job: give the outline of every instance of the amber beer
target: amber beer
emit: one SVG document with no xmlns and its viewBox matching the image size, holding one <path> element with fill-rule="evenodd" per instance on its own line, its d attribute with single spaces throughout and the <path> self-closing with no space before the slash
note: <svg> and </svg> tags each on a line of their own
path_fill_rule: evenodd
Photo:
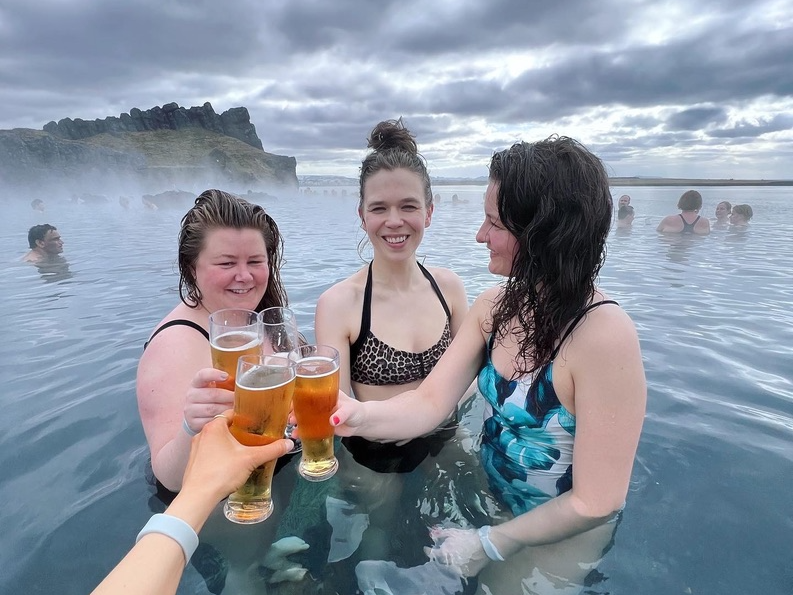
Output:
<svg viewBox="0 0 793 595">
<path fill-rule="evenodd" d="M 217 382 L 216 386 L 229 390 L 235 390 L 235 378 L 238 358 L 244 355 L 257 355 L 261 352 L 262 335 L 257 312 L 250 310 L 233 308 L 219 310 L 212 313 L 209 319 L 209 327 L 210 343 L 213 367 L 226 372 L 229 376 L 226 381 Z"/>
<path fill-rule="evenodd" d="M 295 389 L 295 363 L 286 357 L 251 355 L 240 357 L 237 369 L 233 417 L 230 431 L 241 444 L 252 446 L 265 445 L 283 437 Z M 276 461 L 271 461 L 254 470 L 244 485 L 229 497 L 224 507 L 225 516 L 231 521 L 242 524 L 260 523 L 272 514 L 271 484 Z"/>
<path fill-rule="evenodd" d="M 339 387 L 339 352 L 330 346 L 320 345 L 307 345 L 300 348 L 300 355 L 297 365 L 297 375 L 294 398 L 294 411 L 303 448 L 302 457 L 298 470 L 301 476 L 311 481 L 322 481 L 334 475 L 338 467 L 338 462 L 334 455 L 334 431 L 329 420 L 337 404 Z"/>
<path fill-rule="evenodd" d="M 259 334 L 240 331 L 232 331 L 214 338 L 210 344 L 212 357 L 212 367 L 226 372 L 230 375 L 226 381 L 216 382 L 216 386 L 230 390 L 235 390 L 235 378 L 238 359 L 245 355 L 258 355 L 261 350 L 262 340 Z"/>
</svg>

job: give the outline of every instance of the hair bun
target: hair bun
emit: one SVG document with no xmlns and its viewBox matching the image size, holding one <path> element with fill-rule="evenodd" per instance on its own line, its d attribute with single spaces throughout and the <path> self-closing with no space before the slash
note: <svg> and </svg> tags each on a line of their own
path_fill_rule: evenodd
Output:
<svg viewBox="0 0 793 595">
<path fill-rule="evenodd" d="M 371 132 L 368 141 L 368 148 L 378 151 L 384 151 L 396 149 L 405 151 L 413 155 L 417 155 L 418 151 L 414 136 L 404 125 L 401 118 L 397 120 L 388 120 L 378 123 Z"/>
</svg>

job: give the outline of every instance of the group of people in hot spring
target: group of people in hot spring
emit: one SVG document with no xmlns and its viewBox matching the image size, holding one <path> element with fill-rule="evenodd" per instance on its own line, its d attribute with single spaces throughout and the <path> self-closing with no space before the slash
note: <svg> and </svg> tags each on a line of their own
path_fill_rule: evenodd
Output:
<svg viewBox="0 0 793 595">
<path fill-rule="evenodd" d="M 330 344 L 340 352 L 340 394 L 330 424 L 357 450 L 419 438 L 445 425 L 474 381 L 486 407 L 478 453 L 493 496 L 508 511 L 509 520 L 480 527 L 431 529 L 430 559 L 466 584 L 473 576 L 496 593 L 531 592 L 528 583 L 551 590 L 580 585 L 608 547 L 625 501 L 645 412 L 646 382 L 635 325 L 619 304 L 596 285 L 612 220 L 612 202 L 607 175 L 601 160 L 572 138 L 554 136 L 534 143 L 520 142 L 491 156 L 482 223 L 475 237 L 489 252 L 489 271 L 503 280 L 477 297 L 470 308 L 461 279 L 449 269 L 422 265 L 415 256 L 434 211 L 428 170 L 412 135 L 399 119 L 375 125 L 360 170 L 359 217 L 373 250 L 373 259 L 348 278 L 327 289 L 316 302 L 315 331 L 317 343 Z M 215 386 L 225 375 L 211 366 L 207 332 L 210 312 L 223 308 L 262 309 L 289 303 L 280 275 L 283 241 L 276 222 L 260 206 L 219 190 L 203 191 L 182 220 L 178 245 L 180 303 L 157 324 L 140 359 L 137 380 L 138 405 L 156 479 L 177 495 L 165 512 L 192 535 L 198 532 L 219 501 L 244 483 L 254 467 L 290 452 L 294 445 L 287 438 L 259 448 L 239 445 L 221 415 L 233 406 L 233 393 Z M 145 534 L 95 592 L 174 593 L 189 554 L 170 531 Z"/>
</svg>

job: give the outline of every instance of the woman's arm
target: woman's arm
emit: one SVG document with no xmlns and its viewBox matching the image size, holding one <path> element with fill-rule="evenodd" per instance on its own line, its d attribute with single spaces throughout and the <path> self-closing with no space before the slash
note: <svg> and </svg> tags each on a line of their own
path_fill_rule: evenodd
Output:
<svg viewBox="0 0 793 595">
<path fill-rule="evenodd" d="M 340 389 L 347 394 L 351 394 L 350 328 L 350 312 L 356 311 L 355 306 L 355 294 L 347 280 L 333 286 L 324 292 L 318 299 L 315 312 L 315 334 L 317 343 L 329 345 L 337 349 L 340 355 Z"/>
<path fill-rule="evenodd" d="M 178 491 L 189 455 L 191 436 L 185 431 L 184 422 L 195 432 L 200 431 L 206 422 L 233 405 L 233 392 L 212 387 L 211 382 L 223 380 L 222 371 L 211 369 L 211 354 L 208 342 L 190 328 L 174 326 L 159 334 L 149 345 L 140 360 L 137 377 L 137 397 L 140 416 L 150 449 L 153 471 L 158 480 L 169 490 Z M 201 374 L 197 374 L 201 368 L 205 369 Z"/>
<path fill-rule="evenodd" d="M 490 289 L 478 298 L 465 318 L 457 335 L 434 368 L 417 389 L 405 392 L 384 401 L 372 401 L 361 403 L 343 395 L 339 396 L 339 405 L 331 420 L 338 434 L 343 436 L 358 435 L 377 440 L 401 440 L 421 436 L 433 430 L 450 415 L 480 369 L 486 349 L 486 337 L 482 329 L 485 320 L 489 320 L 494 292 Z"/>
<path fill-rule="evenodd" d="M 266 446 L 248 447 L 240 445 L 228 431 L 228 420 L 218 419 L 207 424 L 202 432 L 193 439 L 182 490 L 164 513 L 168 516 L 175 517 L 188 524 L 196 534 L 219 501 L 242 485 L 255 467 L 289 452 L 293 446 L 292 441 L 280 440 Z M 181 546 L 173 538 L 161 533 L 149 533 L 143 537 L 92 593 L 92 595 L 113 595 L 118 594 L 141 595 L 161 595 L 175 592 L 187 561 Z M 227 418 L 231 419 L 231 411 L 227 411 Z"/>
</svg>

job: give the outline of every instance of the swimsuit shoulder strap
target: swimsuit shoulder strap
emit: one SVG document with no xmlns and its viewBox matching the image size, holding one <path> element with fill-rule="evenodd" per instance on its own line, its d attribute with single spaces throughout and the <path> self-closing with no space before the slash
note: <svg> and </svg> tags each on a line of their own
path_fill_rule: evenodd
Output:
<svg viewBox="0 0 793 595">
<path fill-rule="evenodd" d="M 421 263 L 417 262 L 418 266 L 425 277 L 429 281 L 441 304 L 446 314 L 449 319 L 451 318 L 451 313 L 446 301 L 438 285 L 434 278 L 431 274 Z"/>
<path fill-rule="evenodd" d="M 368 268 L 367 277 L 363 299 L 361 325 L 357 339 L 350 347 L 350 361 L 353 362 L 357 359 L 358 354 L 363 346 L 370 329 L 371 317 L 372 281 L 372 262 L 370 261 Z"/>
<path fill-rule="evenodd" d="M 154 338 L 162 331 L 173 326 L 186 326 L 194 329 L 200 332 L 209 341 L 209 334 L 205 329 L 195 322 L 185 319 L 175 319 L 165 323 L 156 329 L 152 334 L 149 339 L 144 345 L 144 350 Z"/>
<path fill-rule="evenodd" d="M 553 361 L 556 357 L 561 347 L 567 338 L 568 338 L 575 328 L 588 312 L 604 304 L 611 304 L 618 305 L 618 302 L 611 300 L 601 300 L 603 301 L 593 303 L 583 308 L 568 327 L 551 355 L 550 360 Z"/>
</svg>

